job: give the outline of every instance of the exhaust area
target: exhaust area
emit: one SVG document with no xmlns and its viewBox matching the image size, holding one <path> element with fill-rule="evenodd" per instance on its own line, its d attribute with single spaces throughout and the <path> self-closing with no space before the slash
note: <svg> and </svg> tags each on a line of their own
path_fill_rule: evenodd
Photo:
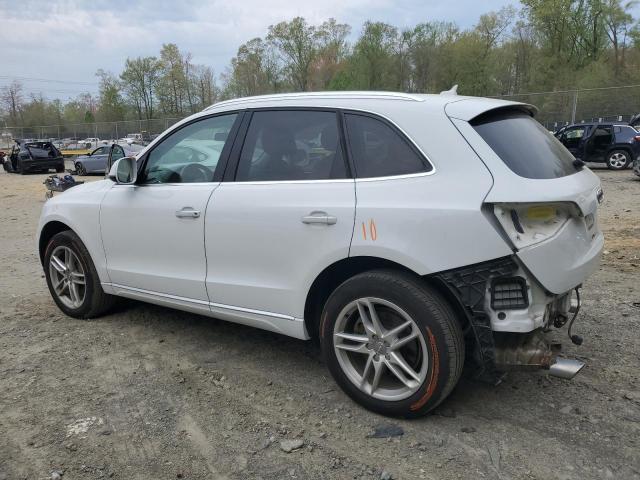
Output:
<svg viewBox="0 0 640 480">
<path fill-rule="evenodd" d="M 508 334 L 496 335 L 495 358 L 496 366 L 502 370 L 531 370 L 544 369 L 549 370 L 549 374 L 560 378 L 571 379 L 585 366 L 584 362 L 578 360 L 563 358 L 557 356 L 561 349 L 561 344 L 549 344 L 541 331 L 528 335 L 512 335 Z"/>
<path fill-rule="evenodd" d="M 561 378 L 567 379 L 571 379 L 576 376 L 585 365 L 585 363 L 581 361 L 573 359 L 569 359 L 557 357 L 554 362 L 549 368 L 549 374 Z"/>
</svg>

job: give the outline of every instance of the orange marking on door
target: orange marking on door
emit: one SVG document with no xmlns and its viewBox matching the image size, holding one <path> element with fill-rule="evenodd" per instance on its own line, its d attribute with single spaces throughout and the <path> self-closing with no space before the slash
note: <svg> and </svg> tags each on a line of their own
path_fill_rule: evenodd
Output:
<svg viewBox="0 0 640 480">
<path fill-rule="evenodd" d="M 365 222 L 362 222 L 362 231 L 364 240 L 367 240 L 367 236 Z"/>
<path fill-rule="evenodd" d="M 369 224 L 371 237 L 372 241 L 375 241 L 377 238 L 377 232 L 376 225 L 373 219 L 371 219 Z"/>
</svg>

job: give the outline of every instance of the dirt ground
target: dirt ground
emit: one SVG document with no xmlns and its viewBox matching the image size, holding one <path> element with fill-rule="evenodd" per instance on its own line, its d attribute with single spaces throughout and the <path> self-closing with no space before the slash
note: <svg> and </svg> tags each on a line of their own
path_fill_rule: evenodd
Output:
<svg viewBox="0 0 640 480">
<path fill-rule="evenodd" d="M 178 479 L 319 479 L 323 478 L 404 479 L 640 479 L 640 203 L 640 180 L 629 170 L 617 173 L 597 168 L 606 194 L 600 220 L 607 237 L 603 265 L 583 288 L 583 310 L 574 328 L 586 340 L 580 348 L 569 344 L 565 329 L 554 336 L 563 343 L 567 356 L 583 359 L 588 366 L 571 382 L 540 373 L 512 372 L 498 388 L 464 379 L 434 415 L 411 421 L 389 419 L 368 412 L 352 402 L 333 383 L 314 344 L 208 318 L 135 302 L 127 303 L 116 312 L 91 322 L 64 317 L 50 298 L 36 252 L 34 235 L 44 196 L 43 175 L 0 175 L 0 479 Z M 392 438 L 371 438 L 373 428 L 389 424 L 402 428 L 405 434 Z M 300 440 L 304 446 L 289 453 L 282 450 L 288 440 Z"/>
</svg>

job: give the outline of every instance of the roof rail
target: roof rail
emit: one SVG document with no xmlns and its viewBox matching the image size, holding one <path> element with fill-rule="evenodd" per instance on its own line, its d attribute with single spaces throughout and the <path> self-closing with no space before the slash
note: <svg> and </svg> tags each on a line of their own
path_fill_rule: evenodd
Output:
<svg viewBox="0 0 640 480">
<path fill-rule="evenodd" d="M 319 98 L 331 98 L 335 99 L 346 98 L 363 98 L 414 101 L 424 101 L 424 99 L 416 95 L 399 92 L 371 91 L 332 91 L 328 92 L 305 92 L 274 94 L 245 97 L 232 99 L 219 102 L 207 107 L 204 111 L 221 106 L 239 103 L 258 102 L 272 100 L 276 101 L 290 99 Z"/>
</svg>

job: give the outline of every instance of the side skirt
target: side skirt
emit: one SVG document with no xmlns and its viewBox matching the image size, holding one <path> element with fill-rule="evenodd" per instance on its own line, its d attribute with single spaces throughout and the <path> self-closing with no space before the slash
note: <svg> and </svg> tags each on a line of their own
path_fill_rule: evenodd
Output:
<svg viewBox="0 0 640 480">
<path fill-rule="evenodd" d="M 305 340 L 309 339 L 302 319 L 281 314 L 221 304 L 156 292 L 106 282 L 101 284 L 105 293 L 137 300 L 206 316 L 253 327 Z"/>
</svg>

